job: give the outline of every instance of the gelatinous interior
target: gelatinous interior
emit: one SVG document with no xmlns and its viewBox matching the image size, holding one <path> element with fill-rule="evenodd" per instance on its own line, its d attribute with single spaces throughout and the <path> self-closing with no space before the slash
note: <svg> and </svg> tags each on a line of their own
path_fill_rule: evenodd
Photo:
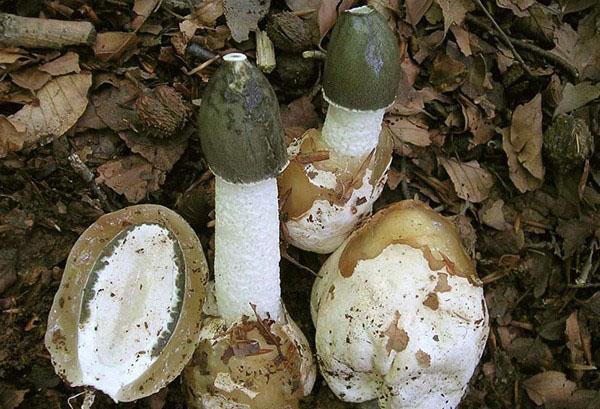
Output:
<svg viewBox="0 0 600 409">
<path fill-rule="evenodd" d="M 106 246 L 95 262 L 84 291 L 80 316 L 77 346 L 84 384 L 102 385 L 101 389 L 110 394 L 138 378 L 156 360 L 169 339 L 179 318 L 183 301 L 183 288 L 185 280 L 183 255 L 178 242 L 168 229 L 158 224 L 138 224 L 124 229 Z"/>
</svg>

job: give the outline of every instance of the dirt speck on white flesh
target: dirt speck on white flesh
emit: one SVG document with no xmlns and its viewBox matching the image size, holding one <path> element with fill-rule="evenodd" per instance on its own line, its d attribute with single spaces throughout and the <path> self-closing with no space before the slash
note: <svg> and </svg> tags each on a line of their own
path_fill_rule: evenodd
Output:
<svg viewBox="0 0 600 409">
<path fill-rule="evenodd" d="M 160 352 L 170 337 L 179 317 L 182 303 L 184 277 L 182 252 L 177 241 L 165 227 L 157 224 L 140 224 L 126 229 L 113 239 L 96 262 L 85 289 L 79 325 L 78 344 L 78 355 L 83 376 L 82 383 L 95 385 L 114 398 L 122 386 L 135 381 L 157 359 Z"/>
</svg>

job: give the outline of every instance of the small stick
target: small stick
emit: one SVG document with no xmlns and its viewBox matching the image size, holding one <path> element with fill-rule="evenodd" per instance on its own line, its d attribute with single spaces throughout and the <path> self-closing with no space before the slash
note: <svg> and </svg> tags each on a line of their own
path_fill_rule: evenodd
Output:
<svg viewBox="0 0 600 409">
<path fill-rule="evenodd" d="M 561 57 L 537 46 L 525 40 L 517 39 L 507 36 L 512 44 L 519 48 L 537 55 L 545 59 L 553 62 L 568 72 L 573 79 L 578 79 L 580 75 L 577 68 Z M 469 15 L 466 16 L 466 21 L 488 32 L 495 37 L 499 37 L 500 34 L 476 17 Z"/>
<path fill-rule="evenodd" d="M 81 159 L 77 153 L 74 153 L 68 156 L 69 163 L 70 163 L 72 168 L 78 173 L 83 180 L 89 184 L 91 188 L 94 193 L 98 198 L 104 210 L 109 212 L 114 210 L 113 207 L 109 204 L 108 199 L 106 195 L 95 182 L 95 178 L 93 173 Z"/>
<path fill-rule="evenodd" d="M 215 56 L 196 67 L 188 72 L 185 72 L 186 75 L 190 76 L 195 74 L 201 71 L 222 57 L 219 55 L 215 55 Z"/>
<path fill-rule="evenodd" d="M 95 40 L 96 32 L 94 27 L 90 22 L 70 21 L 23 17 L 5 13 L 0 13 L 0 46 L 9 47 L 43 48 L 60 49 L 66 46 L 75 45 L 91 45 Z"/>
<path fill-rule="evenodd" d="M 272 42 L 265 31 L 257 30 L 256 35 L 256 60 L 258 68 L 265 73 L 271 73 L 275 69 L 276 65 L 274 46 Z"/>
<path fill-rule="evenodd" d="M 529 75 L 533 76 L 532 71 L 517 51 L 509 38 L 482 3 L 481 0 L 474 0 L 487 17 L 490 20 L 505 43 L 510 49 L 513 55 Z"/>
</svg>

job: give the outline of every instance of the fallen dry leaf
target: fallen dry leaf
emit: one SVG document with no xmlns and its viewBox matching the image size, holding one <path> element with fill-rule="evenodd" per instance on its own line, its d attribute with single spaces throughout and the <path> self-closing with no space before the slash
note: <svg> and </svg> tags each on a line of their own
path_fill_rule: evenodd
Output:
<svg viewBox="0 0 600 409">
<path fill-rule="evenodd" d="M 155 167 L 166 172 L 170 171 L 174 165 L 181 157 L 188 145 L 188 138 L 187 134 L 181 133 L 173 137 L 159 140 L 141 135 L 131 131 L 123 131 L 118 134 L 125 142 L 132 152 L 138 153 L 147 160 Z"/>
<path fill-rule="evenodd" d="M 104 32 L 98 34 L 93 49 L 95 54 L 98 59 L 104 62 L 120 58 L 125 54 L 125 52 L 134 47 L 137 43 L 137 36 L 135 33 L 123 32 Z"/>
<path fill-rule="evenodd" d="M 575 85 L 568 83 L 565 86 L 562 92 L 562 97 L 554 113 L 554 116 L 564 113 L 568 113 L 577 109 L 600 97 L 600 84 L 593 84 L 589 82 L 582 82 Z"/>
<path fill-rule="evenodd" d="M 433 0 L 406 0 L 405 3 L 406 12 L 407 16 L 407 20 L 411 25 L 416 26 L 424 15 L 429 9 L 433 3 Z"/>
<path fill-rule="evenodd" d="M 148 194 L 158 190 L 161 184 L 165 182 L 166 174 L 162 171 L 155 168 L 145 159 L 138 155 L 130 156 L 107 162 L 97 169 L 99 175 L 96 179 L 96 183 L 103 183 L 118 193 L 124 195 L 129 202 L 136 203 L 146 198 Z"/>
<path fill-rule="evenodd" d="M 320 34 L 322 39 L 326 35 L 329 30 L 334 26 L 337 19 L 338 13 L 348 9 L 352 7 L 356 0 L 342 0 L 341 2 L 338 0 L 322 0 L 317 11 L 317 17 Z"/>
<path fill-rule="evenodd" d="M 537 94 L 530 102 L 517 106 L 513 113 L 512 121 L 510 129 L 501 131 L 503 138 L 503 148 L 507 154 L 511 181 L 513 182 L 519 191 L 524 192 L 537 189 L 543 182 L 545 171 L 542 161 L 542 123 L 541 94 Z"/>
<path fill-rule="evenodd" d="M 409 143 L 416 146 L 423 147 L 428 146 L 432 143 L 427 125 L 427 124 L 412 118 L 404 118 L 392 115 L 385 116 L 384 122 L 389 131 L 392 135 L 395 143 Z"/>
<path fill-rule="evenodd" d="M 10 76 L 13 82 L 17 85 L 23 88 L 27 89 L 31 91 L 36 91 L 42 88 L 52 77 L 52 76 L 47 73 L 41 71 L 36 67 L 30 67 L 11 73 Z"/>
<path fill-rule="evenodd" d="M 72 73 L 79 73 L 81 70 L 79 64 L 79 54 L 72 52 L 67 52 L 67 53 L 39 67 L 40 71 L 45 72 L 53 76 L 57 76 L 64 75 Z"/>
<path fill-rule="evenodd" d="M 500 199 L 494 201 L 490 204 L 486 203 L 479 212 L 481 222 L 497 230 L 503 231 L 510 227 L 505 218 L 503 208 L 504 204 L 504 200 Z"/>
<path fill-rule="evenodd" d="M 550 404 L 554 401 L 567 399 L 575 391 L 576 385 L 575 383 L 567 379 L 564 373 L 556 371 L 547 371 L 538 374 L 524 381 L 523 385 L 529 397 L 536 405 L 540 406 L 544 404 Z"/>
<path fill-rule="evenodd" d="M 240 42 L 247 40 L 249 37 L 249 32 L 257 30 L 258 28 L 257 24 L 268 12 L 270 5 L 270 0 L 224 0 L 224 11 L 226 18 L 227 24 L 231 31 L 232 36 L 235 41 Z"/>
<path fill-rule="evenodd" d="M 484 117 L 484 113 L 474 104 L 468 99 L 462 96 L 459 100 L 465 121 L 465 129 L 471 132 L 473 136 L 471 143 L 471 147 L 487 143 L 495 135 L 495 131 L 489 120 Z"/>
<path fill-rule="evenodd" d="M 307 130 L 311 128 L 317 128 L 319 125 L 319 117 L 310 98 L 306 96 L 302 96 L 281 108 L 281 118 L 284 130 L 289 142 L 291 142 L 301 135 Z"/>
<path fill-rule="evenodd" d="M 472 54 L 471 46 L 470 41 L 470 33 L 461 26 L 455 24 L 450 27 L 450 30 L 454 36 L 461 52 L 466 56 L 471 56 Z"/>
<path fill-rule="evenodd" d="M 12 387 L 0 389 L 0 407 L 7 409 L 17 409 L 21 404 L 24 400 L 25 396 L 29 390 L 27 389 L 22 390 L 16 389 Z"/>
<path fill-rule="evenodd" d="M 92 75 L 86 71 L 81 73 L 55 77 L 36 93 L 37 102 L 25 106 L 20 110 L 8 118 L 15 126 L 15 128 L 24 127 L 26 133 L 23 146 L 27 147 L 50 142 L 55 138 L 61 136 L 74 125 L 86 109 L 88 102 L 87 93 L 92 83 Z"/>
<path fill-rule="evenodd" d="M 146 20 L 153 12 L 157 10 L 160 4 L 161 0 L 135 0 L 133 10 L 136 15 L 130 24 L 132 29 L 136 31 L 141 27 Z"/>
<path fill-rule="evenodd" d="M 25 135 L 25 129 L 22 125 L 18 128 L 3 115 L 0 118 L 0 158 L 6 157 L 9 153 L 19 151 L 23 147 Z"/>
<path fill-rule="evenodd" d="M 140 92 L 137 86 L 131 81 L 124 79 L 117 79 L 110 82 L 113 86 L 103 89 L 98 93 L 92 96 L 92 103 L 96 110 L 96 114 L 114 131 L 121 131 L 129 129 L 134 120 L 133 103 Z"/>
<path fill-rule="evenodd" d="M 27 57 L 24 50 L 17 48 L 0 48 L 0 64 L 11 64 L 16 62 L 20 59 L 25 59 Z"/>
<path fill-rule="evenodd" d="M 537 2 L 534 0 L 496 0 L 497 5 L 503 8 L 510 9 L 516 16 L 521 17 L 528 17 L 530 13 L 526 10 Z"/>
<path fill-rule="evenodd" d="M 460 162 L 454 159 L 439 158 L 439 162 L 444 168 L 452 181 L 456 191 L 457 195 L 461 198 L 470 202 L 477 203 L 481 202 L 487 198 L 494 183 L 492 175 L 486 170 L 480 167 L 479 163 L 475 160 L 467 162 Z"/>
<path fill-rule="evenodd" d="M 441 7 L 444 20 L 444 33 L 446 33 L 453 24 L 460 25 L 463 23 L 467 13 L 470 11 L 474 10 L 475 6 L 474 3 L 469 0 L 436 0 L 436 3 Z"/>
<path fill-rule="evenodd" d="M 570 353 L 570 361 L 572 365 L 586 365 L 587 363 L 584 356 L 584 349 L 582 333 L 578 319 L 578 311 L 574 310 L 566 321 L 565 333 L 567 340 L 566 345 Z M 583 371 L 575 371 L 575 375 L 579 380 L 583 375 Z"/>
<path fill-rule="evenodd" d="M 322 0 L 286 0 L 286 5 L 293 11 L 304 11 L 313 9 L 316 10 L 319 6 Z"/>
</svg>

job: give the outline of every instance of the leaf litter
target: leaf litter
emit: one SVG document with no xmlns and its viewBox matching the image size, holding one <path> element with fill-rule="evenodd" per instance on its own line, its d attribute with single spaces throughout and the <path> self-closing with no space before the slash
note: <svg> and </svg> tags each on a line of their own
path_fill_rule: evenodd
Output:
<svg viewBox="0 0 600 409">
<path fill-rule="evenodd" d="M 381 10 L 399 37 L 403 75 L 398 97 L 386 115 L 383 131 L 392 134 L 395 155 L 386 189 L 376 208 L 407 197 L 423 200 L 454 221 L 474 258 L 486 293 L 492 329 L 486 350 L 460 408 L 600 408 L 600 273 L 600 155 L 597 148 L 600 135 L 600 5 L 594 0 L 408 0 L 368 2 Z M 315 68 L 284 81 L 286 60 L 302 61 L 302 51 L 322 51 L 339 13 L 361 1 L 295 0 L 272 2 L 222 0 L 139 0 L 109 2 L 52 1 L 0 6 L 1 12 L 92 22 L 98 33 L 93 45 L 57 50 L 0 48 L 0 242 L 0 327 L 7 330 L 0 334 L 0 406 L 15 408 L 58 407 L 78 392 L 61 383 L 52 368 L 43 344 L 47 313 L 69 249 L 79 234 L 101 214 L 135 203 L 151 202 L 179 208 L 192 222 L 212 258 L 214 181 L 203 160 L 192 119 L 170 139 L 154 138 L 136 122 L 135 101 L 150 90 L 165 86 L 177 92 L 190 110 L 197 108 L 208 81 L 225 52 L 244 51 L 253 59 L 256 49 L 253 31 L 269 26 L 283 12 L 292 13 L 302 26 L 299 49 L 275 51 L 277 67 L 269 77 L 279 97 L 286 135 L 290 141 L 321 125 L 327 108 L 319 90 L 322 60 L 312 59 Z M 596 141 L 594 149 L 565 175 L 549 162 L 542 137 L 555 119 L 563 114 L 584 122 Z M 313 330 L 307 304 L 313 277 L 305 271 L 318 271 L 324 259 L 288 246 L 282 270 L 283 296 L 294 318 L 310 338 Z M 185 408 L 185 397 L 174 383 L 159 395 L 127 406 Z M 338 402 L 321 382 L 303 406 L 323 409 L 356 407 Z M 95 405 L 100 408 L 116 407 L 108 398 L 100 396 Z M 402 349 L 401 336 L 391 348 Z"/>
</svg>

